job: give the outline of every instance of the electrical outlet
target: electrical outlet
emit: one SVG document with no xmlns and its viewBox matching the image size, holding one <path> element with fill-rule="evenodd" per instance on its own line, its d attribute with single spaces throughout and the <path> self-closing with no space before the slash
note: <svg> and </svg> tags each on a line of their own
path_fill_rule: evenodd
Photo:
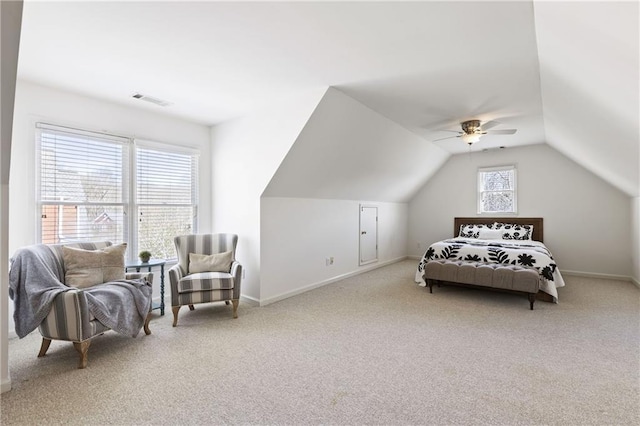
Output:
<svg viewBox="0 0 640 426">
<path fill-rule="evenodd" d="M 333 265 L 334 261 L 334 257 L 327 257 L 325 260 L 325 265 L 328 266 Z"/>
<path fill-rule="evenodd" d="M 329 260 L 330 258 L 330 265 L 333 265 L 334 263 L 334 257 L 330 257 Z"/>
</svg>

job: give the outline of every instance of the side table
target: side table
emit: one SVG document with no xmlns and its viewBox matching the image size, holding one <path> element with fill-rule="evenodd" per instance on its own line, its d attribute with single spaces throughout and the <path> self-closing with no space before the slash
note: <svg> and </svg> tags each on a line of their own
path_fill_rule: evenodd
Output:
<svg viewBox="0 0 640 426">
<path fill-rule="evenodd" d="M 129 262 L 125 264 L 125 271 L 134 268 L 138 273 L 143 268 L 147 268 L 150 273 L 153 267 L 160 267 L 161 274 L 160 275 L 160 303 L 153 303 L 152 310 L 159 308 L 161 315 L 164 315 L 165 306 L 164 301 L 164 268 L 166 263 L 166 259 L 151 259 L 147 262 L 136 261 L 134 262 Z"/>
</svg>

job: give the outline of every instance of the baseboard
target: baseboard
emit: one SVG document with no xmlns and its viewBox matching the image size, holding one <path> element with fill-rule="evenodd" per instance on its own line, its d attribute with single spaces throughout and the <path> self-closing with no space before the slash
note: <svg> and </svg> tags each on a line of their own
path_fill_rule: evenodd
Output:
<svg viewBox="0 0 640 426">
<path fill-rule="evenodd" d="M 259 300 L 249 296 L 243 295 L 240 296 L 240 301 L 248 304 L 252 306 L 260 306 L 260 302 Z"/>
<path fill-rule="evenodd" d="M 634 285 L 639 288 L 640 288 L 640 280 L 639 282 L 636 278 L 632 277 L 631 276 L 631 280 Z"/>
<path fill-rule="evenodd" d="M 407 256 L 407 259 L 417 260 L 421 260 L 423 256 L 412 255 L 408 255 L 410 256 Z"/>
<path fill-rule="evenodd" d="M 560 271 L 562 275 L 576 276 L 579 277 L 594 278 L 615 280 L 622 281 L 635 281 L 632 277 L 628 276 L 609 274 L 595 273 L 589 272 L 573 271 L 561 269 Z"/>
<path fill-rule="evenodd" d="M 6 379 L 3 379 L 0 385 L 0 393 L 4 393 L 10 391 L 12 386 L 10 377 Z"/>
<path fill-rule="evenodd" d="M 407 259 L 409 256 L 402 256 L 397 258 L 374 264 L 366 265 L 355 271 L 336 276 L 329 279 L 318 282 L 299 288 L 295 290 L 283 293 L 279 295 L 258 301 L 259 306 L 264 306 L 289 298 L 309 291 L 329 284 L 373 270 L 382 267 Z"/>
</svg>

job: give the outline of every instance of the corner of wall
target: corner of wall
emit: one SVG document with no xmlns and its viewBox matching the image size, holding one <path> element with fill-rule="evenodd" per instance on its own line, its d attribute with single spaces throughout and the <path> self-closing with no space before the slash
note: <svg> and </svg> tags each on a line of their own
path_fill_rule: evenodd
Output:
<svg viewBox="0 0 640 426">
<path fill-rule="evenodd" d="M 631 249 L 632 263 L 632 280 L 636 286 L 640 287 L 640 197 L 636 197 L 631 199 L 631 219 L 632 245 Z"/>
<path fill-rule="evenodd" d="M 2 44 L 2 67 L 0 71 L 0 75 L 2 82 L 2 92 L 0 100 L 2 115 L 0 119 L 0 130 L 2 149 L 0 155 L 0 175 L 1 179 L 0 200 L 0 283 L 2 283 L 0 293 L 0 310 L 3 314 L 0 318 L 0 391 L 3 393 L 11 389 L 11 382 L 8 364 L 8 285 L 4 285 L 6 277 L 8 277 L 8 244 L 9 228 L 8 224 L 9 208 L 9 177 L 12 134 L 19 46 L 22 19 L 23 1 L 0 2 L 0 13 Z"/>
</svg>

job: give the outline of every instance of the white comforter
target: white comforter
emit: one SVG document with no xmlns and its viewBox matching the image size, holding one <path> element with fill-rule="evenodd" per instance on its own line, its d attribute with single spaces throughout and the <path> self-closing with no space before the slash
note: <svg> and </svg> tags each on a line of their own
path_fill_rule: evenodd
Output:
<svg viewBox="0 0 640 426">
<path fill-rule="evenodd" d="M 418 266 L 414 280 L 422 286 L 427 286 L 422 277 L 425 265 L 429 260 L 440 259 L 450 259 L 491 263 L 498 263 L 536 268 L 540 272 L 541 280 L 541 290 L 553 297 L 555 303 L 558 299 L 557 288 L 564 286 L 564 281 L 551 254 L 545 245 L 541 242 L 529 240 L 488 240 L 469 238 L 453 238 L 434 243 L 427 249 Z"/>
</svg>

